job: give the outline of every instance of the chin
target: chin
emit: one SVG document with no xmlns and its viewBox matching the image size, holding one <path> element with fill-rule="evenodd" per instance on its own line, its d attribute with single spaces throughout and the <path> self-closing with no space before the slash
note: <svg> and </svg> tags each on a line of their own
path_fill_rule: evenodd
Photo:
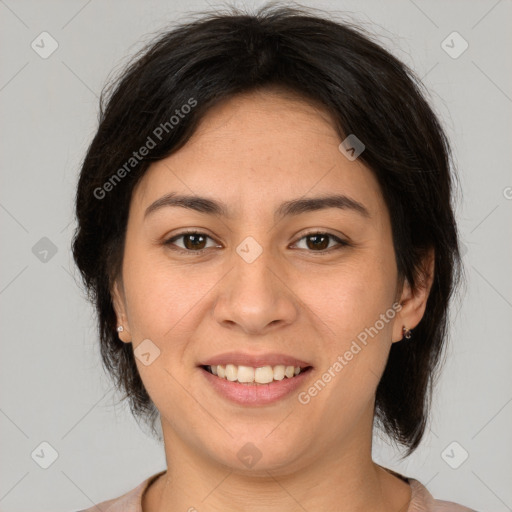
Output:
<svg viewBox="0 0 512 512">
<path fill-rule="evenodd" d="M 298 452 L 298 447 L 310 446 L 310 442 L 304 438 L 296 439 L 286 431 L 272 432 L 276 425 L 271 428 L 253 428 L 249 434 L 246 429 L 242 435 L 230 438 L 227 434 L 222 441 L 214 442 L 210 436 L 208 440 L 209 448 L 215 446 L 215 452 L 210 455 L 222 464 L 239 473 L 256 476 L 268 476 L 268 472 L 280 472 L 284 475 L 297 469 L 297 459 L 303 456 L 303 452 Z"/>
</svg>

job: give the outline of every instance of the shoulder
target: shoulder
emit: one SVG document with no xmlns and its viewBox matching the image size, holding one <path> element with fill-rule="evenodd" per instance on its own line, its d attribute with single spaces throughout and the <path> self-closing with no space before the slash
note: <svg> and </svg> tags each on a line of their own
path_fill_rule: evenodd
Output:
<svg viewBox="0 0 512 512">
<path fill-rule="evenodd" d="M 142 512 L 142 497 L 145 491 L 154 480 L 164 472 L 160 472 L 147 478 L 137 486 L 119 497 L 110 499 L 93 505 L 89 508 L 76 511 L 79 512 L 96 512 L 100 510 L 103 512 Z"/>
<path fill-rule="evenodd" d="M 434 499 L 433 497 L 423 484 L 412 478 L 407 478 L 408 481 L 411 487 L 411 501 L 407 512 L 476 512 L 476 511 L 463 505 L 448 501 Z"/>
</svg>

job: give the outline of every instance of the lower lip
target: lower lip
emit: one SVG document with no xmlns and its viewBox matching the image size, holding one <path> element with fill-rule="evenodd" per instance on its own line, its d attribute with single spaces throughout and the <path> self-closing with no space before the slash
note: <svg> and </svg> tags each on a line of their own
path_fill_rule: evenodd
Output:
<svg viewBox="0 0 512 512">
<path fill-rule="evenodd" d="M 267 384 L 244 384 L 230 381 L 224 378 L 217 377 L 204 369 L 200 368 L 206 379 L 219 394 L 231 401 L 244 406 L 259 406 L 274 403 L 290 394 L 300 386 L 308 376 L 312 368 L 291 378 L 286 377 L 280 381 L 273 381 Z"/>
</svg>

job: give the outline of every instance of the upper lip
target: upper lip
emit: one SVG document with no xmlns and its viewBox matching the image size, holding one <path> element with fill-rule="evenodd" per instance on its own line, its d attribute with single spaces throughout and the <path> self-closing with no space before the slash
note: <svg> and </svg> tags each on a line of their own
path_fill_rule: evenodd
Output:
<svg viewBox="0 0 512 512">
<path fill-rule="evenodd" d="M 239 366 L 247 366 L 256 368 L 266 366 L 273 366 L 280 365 L 304 368 L 311 366 L 309 363 L 292 356 L 284 354 L 272 353 L 254 355 L 237 352 L 228 352 L 213 356 L 199 365 L 202 366 L 211 366 L 231 364 Z"/>
</svg>

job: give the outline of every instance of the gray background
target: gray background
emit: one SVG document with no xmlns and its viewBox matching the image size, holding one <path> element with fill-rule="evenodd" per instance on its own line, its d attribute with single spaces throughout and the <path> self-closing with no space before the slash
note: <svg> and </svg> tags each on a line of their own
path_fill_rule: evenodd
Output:
<svg viewBox="0 0 512 512">
<path fill-rule="evenodd" d="M 201 1 L 0 1 L 0 32 L 2 63 L 0 74 L 1 154 L 0 222 L 2 231 L 0 285 L 2 351 L 0 393 L 1 462 L 0 510 L 13 512 L 31 510 L 70 512 L 122 494 L 165 467 L 164 448 L 141 431 L 125 406 L 114 407 L 115 391 L 100 366 L 93 312 L 76 283 L 76 275 L 69 248 L 74 226 L 72 207 L 78 168 L 96 127 L 98 96 L 110 73 L 126 61 L 152 33 L 168 25 L 185 12 L 220 5 Z M 482 511 L 512 511 L 512 447 L 511 436 L 512 404 L 511 339 L 512 277 L 510 272 L 512 187 L 510 142 L 512 101 L 510 56 L 512 1 L 304 1 L 305 5 L 345 12 L 381 37 L 384 45 L 422 76 L 453 145 L 463 193 L 457 207 L 468 280 L 466 295 L 454 303 L 454 319 L 446 364 L 438 385 L 429 431 L 417 452 L 404 462 L 387 442 L 376 438 L 375 459 L 382 464 L 423 482 L 436 497 L 460 502 Z M 58 42 L 58 49 L 45 60 L 30 45 L 45 30 Z M 459 58 L 451 58 L 441 43 L 455 30 L 470 44 Z M 41 443 L 47 441 L 59 456 L 46 470 L 40 465 L 51 461 L 51 449 Z M 263 2 L 248 1 L 234 5 L 256 7 Z M 448 41 L 454 51 L 461 47 L 461 40 Z M 462 464 L 464 450 L 470 455 Z"/>
</svg>

